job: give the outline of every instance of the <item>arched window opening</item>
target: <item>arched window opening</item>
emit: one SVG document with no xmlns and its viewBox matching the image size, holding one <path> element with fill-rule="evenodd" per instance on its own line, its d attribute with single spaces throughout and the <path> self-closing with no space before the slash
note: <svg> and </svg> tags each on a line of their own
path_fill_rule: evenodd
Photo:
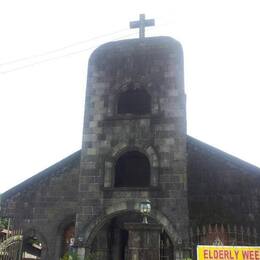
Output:
<svg viewBox="0 0 260 260">
<path fill-rule="evenodd" d="M 118 114 L 127 114 L 140 115 L 149 114 L 151 111 L 151 98 L 149 94 L 143 89 L 128 89 L 128 90 L 124 92 L 119 95 L 117 111 L 118 111 Z"/>
<path fill-rule="evenodd" d="M 75 223 L 72 223 L 68 225 L 64 230 L 62 238 L 62 247 L 61 256 L 63 256 L 67 253 L 71 251 L 74 245 L 75 239 Z"/>
<path fill-rule="evenodd" d="M 117 161 L 115 167 L 115 187 L 148 187 L 150 184 L 150 165 L 149 161 L 145 155 L 137 151 L 131 151 L 122 155 Z"/>
</svg>

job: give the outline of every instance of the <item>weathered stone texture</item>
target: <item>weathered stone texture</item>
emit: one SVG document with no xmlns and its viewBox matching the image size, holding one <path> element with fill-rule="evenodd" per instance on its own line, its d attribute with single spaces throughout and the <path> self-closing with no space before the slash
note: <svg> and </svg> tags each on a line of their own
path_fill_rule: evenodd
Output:
<svg viewBox="0 0 260 260">
<path fill-rule="evenodd" d="M 260 169 L 254 167 L 186 135 L 186 100 L 183 79 L 183 57 L 181 45 L 176 41 L 167 37 L 154 37 L 156 38 L 137 39 L 108 43 L 95 50 L 89 61 L 84 124 L 82 143 L 82 150 L 69 157 L 3 194 L 1 204 L 2 213 L 16 218 L 24 230 L 25 237 L 35 233 L 47 248 L 42 255 L 43 260 L 58 260 L 60 255 L 62 236 L 67 224 L 76 223 L 76 242 L 83 242 L 83 246 L 78 252 L 84 256 L 83 247 L 89 248 L 96 238 L 97 249 L 106 255 L 109 251 L 105 233 L 112 218 L 124 215 L 121 220 L 116 219 L 118 225 L 114 230 L 119 241 L 119 224 L 139 210 L 140 202 L 148 198 L 152 203 L 151 219 L 165 229 L 174 246 L 187 237 L 189 225 L 224 224 L 250 225 L 258 228 L 260 233 Z M 115 164 L 122 154 L 129 151 L 139 151 L 148 159 L 150 166 L 150 182 L 148 187 L 115 187 Z M 129 88 L 144 88 L 151 97 L 151 112 L 143 115 L 119 114 L 117 108 L 119 96 Z"/>
<path fill-rule="evenodd" d="M 78 194 L 78 184 L 80 152 L 78 152 L 42 172 L 23 183 L 3 194 L 3 206 L 5 215 L 15 217 L 15 221 L 19 223 L 19 227 L 23 229 L 23 233 L 28 235 L 35 234 L 47 247 L 46 252 L 48 252 L 45 259 L 55 259 L 49 256 L 53 256 L 59 257 L 56 247 L 60 248 L 61 238 L 63 230 L 60 230 L 61 227 L 75 220 L 75 215 L 77 210 Z"/>
<path fill-rule="evenodd" d="M 119 203 L 127 202 L 133 205 L 146 198 L 151 198 L 154 210 L 160 211 L 171 220 L 171 224 L 179 222 L 177 234 L 183 238 L 187 235 L 188 221 L 186 173 L 186 130 L 185 97 L 183 82 L 183 64 L 182 49 L 179 43 L 169 37 L 160 37 L 156 38 L 148 38 L 143 41 L 138 39 L 117 42 L 106 44 L 95 50 L 90 59 L 89 63 L 88 80 L 86 98 L 86 108 L 83 137 L 80 183 L 80 198 L 84 199 L 87 195 L 96 198 L 105 198 L 97 204 L 89 204 L 89 201 L 81 200 L 81 208 L 90 207 L 94 208 L 97 215 L 104 214 L 107 208 L 114 208 Z M 151 167 L 151 188 L 134 190 L 130 188 L 126 189 L 113 188 L 114 164 L 119 156 L 123 153 L 131 150 L 137 150 L 145 154 L 149 159 Z M 131 83 L 136 88 L 143 88 L 151 95 L 151 113 L 145 115 L 117 114 L 117 101 L 119 94 L 126 90 Z M 80 219 L 86 220 L 77 226 L 88 226 L 89 215 L 93 215 L 93 211 L 86 211 L 82 210 Z M 91 176 L 97 178 L 96 183 L 84 181 Z M 128 207 L 129 211 L 134 210 Z"/>
<path fill-rule="evenodd" d="M 188 142 L 188 191 L 190 218 L 191 224 L 204 225 L 211 223 L 218 223 L 229 224 L 246 225 L 255 227 L 259 229 L 259 220 L 260 176 L 260 172 L 259 168 L 255 167 L 199 141 L 189 137 Z"/>
</svg>

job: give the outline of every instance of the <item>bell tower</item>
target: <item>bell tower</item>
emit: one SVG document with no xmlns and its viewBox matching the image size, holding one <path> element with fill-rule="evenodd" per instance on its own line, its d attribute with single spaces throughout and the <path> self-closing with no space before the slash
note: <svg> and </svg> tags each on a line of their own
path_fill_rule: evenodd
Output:
<svg viewBox="0 0 260 260">
<path fill-rule="evenodd" d="M 106 255 L 114 250 L 112 257 L 116 260 L 123 256 L 125 252 L 110 243 L 121 237 L 120 243 L 127 245 L 127 238 L 123 239 L 124 235 L 121 231 L 124 222 L 142 221 L 138 218 L 140 201 L 151 200 L 152 210 L 148 220 L 161 226 L 170 239 L 173 247 L 187 238 L 188 226 L 188 218 L 186 172 L 186 110 L 183 74 L 183 55 L 180 43 L 168 37 L 143 38 L 138 39 L 124 40 L 105 44 L 95 50 L 89 60 L 86 98 L 79 186 L 80 204 L 76 222 L 77 241 L 85 248 L 91 248 L 95 244 L 95 249 L 106 251 Z M 112 226 L 112 235 L 107 235 Z"/>
</svg>

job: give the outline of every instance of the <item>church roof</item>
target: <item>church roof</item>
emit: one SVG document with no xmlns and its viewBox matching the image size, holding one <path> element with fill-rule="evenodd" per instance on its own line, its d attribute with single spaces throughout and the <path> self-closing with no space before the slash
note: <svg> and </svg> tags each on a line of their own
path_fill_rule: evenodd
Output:
<svg viewBox="0 0 260 260">
<path fill-rule="evenodd" d="M 251 174 L 257 174 L 258 177 L 260 177 L 260 168 L 246 162 L 236 157 L 226 153 L 216 148 L 198 140 L 190 136 L 187 136 L 187 142 L 188 164 L 190 159 L 192 161 L 190 154 L 199 153 L 206 161 L 209 157 L 215 159 L 216 158 L 220 159 L 224 161 L 232 167 L 236 168 L 236 169 L 245 171 Z M 81 149 L 62 160 L 44 170 L 28 179 L 5 192 L 1 196 L 2 200 L 9 198 L 17 193 L 21 192 L 29 186 L 34 184 L 46 178 L 54 176 L 54 175 L 66 173 L 66 170 L 80 161 Z"/>
<path fill-rule="evenodd" d="M 1 199 L 5 200 L 4 199 L 12 196 L 15 194 L 20 192 L 29 186 L 35 184 L 33 183 L 37 183 L 43 179 L 53 176 L 57 174 L 62 174 L 62 172 L 66 172 L 66 170 L 72 166 L 75 162 L 79 162 L 80 160 L 81 150 L 78 151 L 70 155 L 64 159 L 58 162 L 44 170 L 26 180 L 12 188 L 2 194 L 1 195 Z"/>
<path fill-rule="evenodd" d="M 258 214 L 257 203 L 257 199 L 260 182 L 260 168 L 257 167 L 235 157 L 189 136 L 187 142 L 187 180 L 188 202 L 190 225 L 197 226 L 214 223 L 231 224 L 240 224 L 245 223 L 254 225 Z"/>
<path fill-rule="evenodd" d="M 188 135 L 187 142 L 187 149 L 188 155 L 193 152 L 199 152 L 206 159 L 210 157 L 211 158 L 216 159 L 220 159 L 227 164 L 234 167 L 251 173 L 255 173 L 260 174 L 260 168 L 256 166 L 238 158 L 223 151 L 197 139 L 193 137 L 189 136 Z M 189 160 L 189 156 L 188 156 L 188 160 Z"/>
</svg>

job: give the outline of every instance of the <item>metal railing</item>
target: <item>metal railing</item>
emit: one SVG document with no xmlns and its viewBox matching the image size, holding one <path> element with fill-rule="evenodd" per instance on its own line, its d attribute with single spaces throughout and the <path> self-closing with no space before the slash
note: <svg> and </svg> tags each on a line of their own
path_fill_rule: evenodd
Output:
<svg viewBox="0 0 260 260">
<path fill-rule="evenodd" d="M 3 260 L 20 260 L 22 256 L 22 246 L 23 238 L 21 230 L 9 231 L 8 232 L 8 233 L 2 231 L 6 231 L 5 230 L 1 230 L 2 234 L 4 234 L 0 242 L 0 259 Z"/>
</svg>

